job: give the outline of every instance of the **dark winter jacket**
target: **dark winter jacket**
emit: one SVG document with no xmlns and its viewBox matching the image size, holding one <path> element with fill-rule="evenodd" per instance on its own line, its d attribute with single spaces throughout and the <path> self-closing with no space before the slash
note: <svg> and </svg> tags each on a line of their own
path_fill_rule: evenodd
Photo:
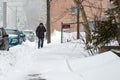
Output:
<svg viewBox="0 0 120 80">
<path fill-rule="evenodd" d="M 38 38 L 44 38 L 44 32 L 46 32 L 46 30 L 44 26 L 38 26 L 36 30 L 36 34 Z"/>
</svg>

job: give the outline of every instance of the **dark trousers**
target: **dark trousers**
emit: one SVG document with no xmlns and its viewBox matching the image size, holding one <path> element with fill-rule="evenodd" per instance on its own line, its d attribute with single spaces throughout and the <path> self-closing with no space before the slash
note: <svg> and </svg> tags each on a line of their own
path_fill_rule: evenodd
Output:
<svg viewBox="0 0 120 80">
<path fill-rule="evenodd" d="M 39 38 L 38 41 L 38 48 L 42 47 L 41 48 L 43 47 L 44 39 L 45 38 Z"/>
</svg>

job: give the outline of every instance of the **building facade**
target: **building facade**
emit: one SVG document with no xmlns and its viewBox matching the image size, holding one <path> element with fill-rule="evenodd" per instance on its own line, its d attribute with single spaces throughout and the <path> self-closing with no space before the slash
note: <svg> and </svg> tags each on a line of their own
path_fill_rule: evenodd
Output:
<svg viewBox="0 0 120 80">
<path fill-rule="evenodd" d="M 76 15 L 77 17 L 76 3 L 75 5 L 74 0 L 52 0 L 51 3 L 51 8 L 50 6 L 51 12 L 51 30 L 54 31 L 52 30 L 56 30 L 60 31 L 61 29 L 61 23 L 71 24 L 71 22 L 73 27 L 77 26 L 76 25 L 77 19 Z M 82 4 L 84 7 L 84 9 L 86 13 L 88 21 L 93 21 L 97 19 L 104 19 L 105 17 L 104 12 L 109 6 L 109 0 L 84 0 Z M 80 11 L 80 22 L 83 22 L 82 15 Z M 80 24 L 80 28 L 81 30 L 85 28 L 81 25 L 83 24 Z M 74 22 L 74 26 L 73 24 Z"/>
</svg>

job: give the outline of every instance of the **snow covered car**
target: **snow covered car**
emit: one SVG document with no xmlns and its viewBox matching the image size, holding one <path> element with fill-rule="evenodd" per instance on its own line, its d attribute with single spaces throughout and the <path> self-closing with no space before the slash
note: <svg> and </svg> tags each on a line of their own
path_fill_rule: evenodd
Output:
<svg viewBox="0 0 120 80">
<path fill-rule="evenodd" d="M 9 42 L 8 35 L 5 30 L 4 28 L 0 28 L 0 50 L 7 50 L 8 52 L 9 48 Z"/>
<path fill-rule="evenodd" d="M 35 41 L 35 33 L 31 30 L 24 30 L 23 33 L 25 34 L 26 38 L 27 39 L 32 42 Z"/>
<path fill-rule="evenodd" d="M 20 36 L 24 42 L 26 41 L 26 37 L 24 33 L 22 32 L 24 31 L 19 31 Z"/>
<path fill-rule="evenodd" d="M 17 29 L 7 28 L 5 29 L 7 33 L 9 36 L 9 43 L 10 47 L 13 46 L 15 46 L 19 44 L 22 44 L 23 41 L 19 31 Z"/>
</svg>

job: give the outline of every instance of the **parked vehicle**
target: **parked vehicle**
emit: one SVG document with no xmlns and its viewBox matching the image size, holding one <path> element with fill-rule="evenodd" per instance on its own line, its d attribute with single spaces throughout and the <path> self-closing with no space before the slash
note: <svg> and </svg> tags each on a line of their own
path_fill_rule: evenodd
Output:
<svg viewBox="0 0 120 80">
<path fill-rule="evenodd" d="M 12 28 L 14 29 L 10 28 L 7 28 L 5 29 L 7 33 L 9 36 L 9 43 L 10 47 L 13 46 L 15 46 L 19 44 L 22 44 L 23 40 L 20 34 L 19 30 Z"/>
<path fill-rule="evenodd" d="M 24 42 L 26 41 L 26 37 L 24 33 L 22 32 L 24 31 L 19 31 L 20 35 L 20 36 Z"/>
<path fill-rule="evenodd" d="M 0 28 L 0 50 L 7 50 L 8 52 L 9 48 L 9 40 L 8 35 L 5 30 L 4 28 Z"/>
<path fill-rule="evenodd" d="M 26 38 L 27 39 L 32 42 L 35 41 L 35 33 L 31 30 L 24 30 L 23 33 L 25 34 Z"/>
</svg>

